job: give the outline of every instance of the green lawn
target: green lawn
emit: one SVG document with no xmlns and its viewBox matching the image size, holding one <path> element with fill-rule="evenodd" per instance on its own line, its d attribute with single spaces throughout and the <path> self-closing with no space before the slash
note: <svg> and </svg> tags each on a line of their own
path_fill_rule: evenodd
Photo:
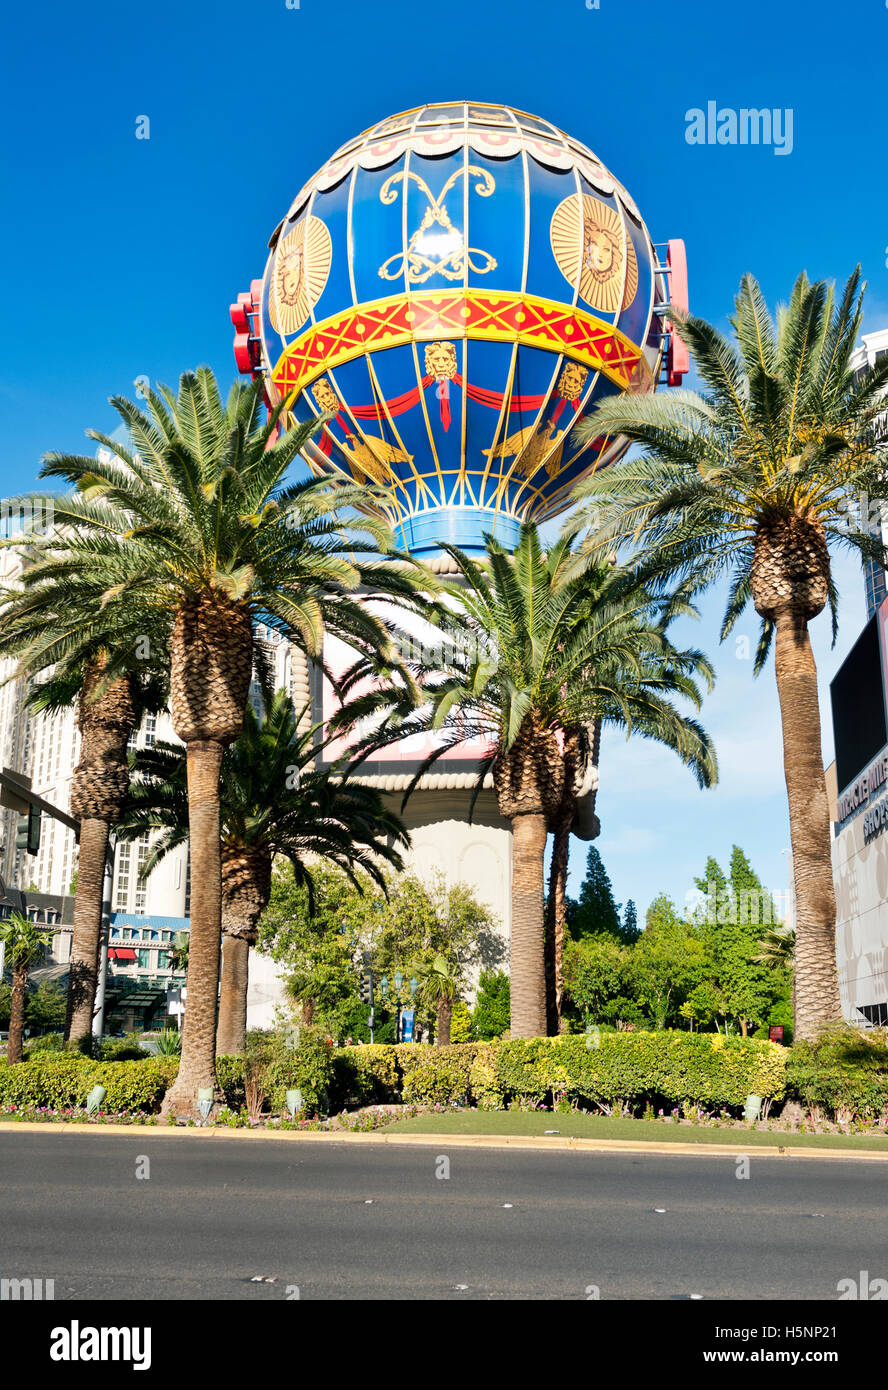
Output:
<svg viewBox="0 0 888 1390">
<path fill-rule="evenodd" d="M 547 1131 L 558 1131 L 558 1137 L 645 1142 L 719 1144 L 745 1149 L 755 1145 L 870 1150 L 888 1154 L 888 1137 L 877 1135 L 840 1135 L 798 1134 L 787 1131 L 765 1131 L 695 1126 L 582 1114 L 556 1114 L 544 1112 L 487 1112 L 466 1110 L 445 1114 L 421 1115 L 395 1122 L 384 1130 L 388 1134 L 401 1133 L 455 1135 L 518 1136 L 544 1136 Z"/>
</svg>

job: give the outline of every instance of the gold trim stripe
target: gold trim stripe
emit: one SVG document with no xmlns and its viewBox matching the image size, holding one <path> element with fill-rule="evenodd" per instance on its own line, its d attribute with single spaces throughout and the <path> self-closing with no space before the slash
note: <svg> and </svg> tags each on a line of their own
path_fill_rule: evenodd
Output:
<svg viewBox="0 0 888 1390">
<path fill-rule="evenodd" d="M 290 407 L 298 394 L 324 373 L 369 352 L 419 342 L 454 338 L 492 341 L 531 346 L 561 354 L 607 376 L 625 391 L 644 392 L 653 390 L 654 380 L 641 349 L 618 329 L 586 311 L 527 294 L 463 289 L 451 292 L 420 291 L 350 307 L 308 328 L 288 345 L 273 369 L 274 386 Z"/>
</svg>

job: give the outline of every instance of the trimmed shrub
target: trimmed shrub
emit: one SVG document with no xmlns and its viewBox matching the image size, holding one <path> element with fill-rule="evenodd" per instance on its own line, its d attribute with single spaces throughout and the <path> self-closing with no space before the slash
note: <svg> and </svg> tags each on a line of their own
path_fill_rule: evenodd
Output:
<svg viewBox="0 0 888 1390">
<path fill-rule="evenodd" d="M 303 1094 L 303 1114 L 311 1117 L 328 1109 L 334 1082 L 333 1046 L 322 1031 L 303 1028 L 299 1047 L 290 1047 L 281 1036 L 272 1033 L 247 1035 L 248 1058 L 223 1054 L 216 1058 L 217 1079 L 227 1107 L 236 1112 L 246 1105 L 245 1066 L 249 1065 L 254 1089 L 264 1094 L 264 1110 L 275 1112 L 285 1109 L 287 1090 L 299 1088 Z M 372 1051 L 368 1048 L 347 1051 Z"/>
<path fill-rule="evenodd" d="M 391 1103 L 400 1097 L 401 1075 L 394 1047 L 374 1044 L 340 1049 L 334 1054 L 331 1100 L 334 1109 Z"/>
<path fill-rule="evenodd" d="M 564 1035 L 558 1038 L 507 1042 L 498 1046 L 496 1078 L 503 1096 L 542 1101 L 549 1099 L 602 1104 L 668 1101 L 741 1106 L 750 1092 L 776 1100 L 784 1094 L 786 1051 L 776 1044 L 713 1034 L 662 1031 L 647 1033 L 594 1033 L 585 1037 Z"/>
<path fill-rule="evenodd" d="M 226 1106 L 233 1111 L 240 1111 L 245 1106 L 244 1077 L 244 1060 L 242 1056 L 228 1055 L 217 1055 L 216 1060 L 216 1071 L 218 1085 L 223 1094 Z"/>
<path fill-rule="evenodd" d="M 23 1051 L 26 1057 L 43 1052 L 57 1054 L 65 1050 L 64 1034 L 58 1032 L 52 1032 L 39 1035 L 25 1042 Z"/>
<path fill-rule="evenodd" d="M 269 1069 L 267 1090 L 269 1105 L 272 1110 L 282 1110 L 286 1103 L 286 1090 L 300 1088 L 303 1095 L 303 1115 L 310 1116 L 327 1112 L 330 1107 L 329 1095 L 333 1080 L 333 1044 L 321 1030 L 309 1030 L 303 1026 L 299 1047 L 278 1052 Z"/>
<path fill-rule="evenodd" d="M 499 1045 L 495 1043 L 484 1043 L 477 1046 L 470 1070 L 470 1091 L 471 1099 L 478 1108 L 484 1110 L 492 1110 L 503 1109 L 505 1105 L 505 1095 L 498 1069 L 498 1061 Z"/>
<path fill-rule="evenodd" d="M 649 1105 L 660 1103 L 740 1107 L 750 1092 L 777 1101 L 789 1091 L 810 1105 L 875 1117 L 888 1109 L 888 1049 L 884 1040 L 854 1033 L 814 1045 L 800 1045 L 791 1052 L 773 1043 L 718 1035 L 680 1032 L 628 1033 L 594 1032 L 588 1036 L 566 1035 L 556 1038 L 442 1046 L 378 1045 L 335 1049 L 322 1033 L 303 1030 L 299 1047 L 291 1050 L 279 1038 L 260 1039 L 250 1064 L 262 1066 L 254 1091 L 264 1095 L 267 1110 L 283 1110 L 287 1089 L 302 1089 L 306 1117 L 334 1108 L 403 1102 L 424 1105 L 473 1104 L 488 1110 L 512 1104 Z M 179 1067 L 176 1057 L 143 1056 L 139 1061 L 98 1061 L 79 1054 L 45 1052 L 15 1066 L 0 1060 L 0 1104 L 64 1108 L 82 1106 L 94 1084 L 106 1087 L 105 1111 L 139 1110 L 156 1112 Z M 243 1057 L 218 1057 L 216 1074 L 227 1105 L 234 1112 L 245 1108 Z"/>
<path fill-rule="evenodd" d="M 835 1029 L 825 1034 L 817 1042 L 797 1042 L 788 1054 L 787 1079 L 789 1092 L 809 1109 L 817 1108 L 829 1112 L 832 1118 L 875 1120 L 888 1113 L 888 1041 L 883 1030 L 865 1033 L 850 1029 Z"/>
<path fill-rule="evenodd" d="M 750 1092 L 776 1100 L 785 1095 L 787 1051 L 776 1044 L 718 1035 L 680 1032 L 628 1033 L 601 1031 L 591 1035 L 434 1047 L 412 1046 L 341 1049 L 336 1055 L 337 1099 L 339 1104 L 404 1103 L 429 1104 L 472 1103 L 483 1109 L 500 1109 L 513 1102 L 553 1104 L 563 1100 L 583 1105 L 682 1103 L 741 1106 Z"/>
<path fill-rule="evenodd" d="M 177 1075 L 178 1061 L 165 1058 L 147 1058 L 138 1062 L 100 1062 L 76 1053 L 38 1055 L 32 1060 L 16 1065 L 0 1062 L 0 1104 L 47 1106 L 58 1109 L 83 1106 L 90 1091 L 98 1084 L 106 1088 L 107 1095 L 102 1105 L 103 1111 L 142 1110 L 153 1112 L 159 1110 L 164 1094 Z"/>
<path fill-rule="evenodd" d="M 450 1032 L 451 1044 L 463 1044 L 475 1041 L 475 1036 L 471 1011 L 465 1001 L 457 1000 L 452 1004 L 451 1028 Z"/>
<path fill-rule="evenodd" d="M 399 1045 L 395 1050 L 403 1079 L 401 1099 L 407 1104 L 464 1104 L 469 1101 L 471 1092 L 470 1081 L 472 1064 L 478 1044 L 434 1046 Z"/>
</svg>

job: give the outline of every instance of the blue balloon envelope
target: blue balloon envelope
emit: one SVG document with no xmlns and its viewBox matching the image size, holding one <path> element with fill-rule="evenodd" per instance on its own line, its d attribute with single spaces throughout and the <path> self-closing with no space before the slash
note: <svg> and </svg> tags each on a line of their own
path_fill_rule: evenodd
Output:
<svg viewBox="0 0 888 1390">
<path fill-rule="evenodd" d="M 543 521 L 565 508 L 576 480 L 622 455 L 624 441 L 602 437 L 580 446 L 575 427 L 599 399 L 618 391 L 653 391 L 660 373 L 664 328 L 656 309 L 668 299 L 663 268 L 633 199 L 589 149 L 545 121 L 505 107 L 459 103 L 424 107 L 388 119 L 347 144 L 302 188 L 272 238 L 265 275 L 232 311 L 243 332 L 239 360 L 248 370 L 264 372 L 269 400 L 284 400 L 293 420 L 303 422 L 329 411 L 332 417 L 306 451 L 311 469 L 381 489 L 371 504 L 387 515 L 403 548 L 422 555 L 437 550 L 444 539 L 476 551 L 489 531 L 510 547 L 523 520 Z"/>
</svg>

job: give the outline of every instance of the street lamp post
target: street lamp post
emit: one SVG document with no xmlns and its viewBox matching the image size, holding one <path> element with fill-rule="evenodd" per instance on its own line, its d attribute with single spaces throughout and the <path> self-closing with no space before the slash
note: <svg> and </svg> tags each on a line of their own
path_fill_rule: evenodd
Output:
<svg viewBox="0 0 888 1390">
<path fill-rule="evenodd" d="M 396 1044 L 401 1042 L 401 1017 L 402 1005 L 407 1001 L 402 993 L 404 982 L 403 975 L 399 968 L 395 974 L 393 980 L 395 991 L 393 1000 L 396 1011 L 396 1035 L 395 1040 Z M 383 1000 L 387 999 L 389 988 L 389 982 L 387 977 L 383 977 L 380 981 L 380 994 Z M 409 994 L 412 1002 L 418 987 L 418 982 L 415 975 L 409 981 Z"/>
<path fill-rule="evenodd" d="M 107 849 L 104 872 L 99 969 L 92 1032 L 93 1036 L 101 1039 L 105 1024 L 105 1003 L 108 963 L 108 956 L 116 846 L 115 836 L 111 835 Z"/>
</svg>

